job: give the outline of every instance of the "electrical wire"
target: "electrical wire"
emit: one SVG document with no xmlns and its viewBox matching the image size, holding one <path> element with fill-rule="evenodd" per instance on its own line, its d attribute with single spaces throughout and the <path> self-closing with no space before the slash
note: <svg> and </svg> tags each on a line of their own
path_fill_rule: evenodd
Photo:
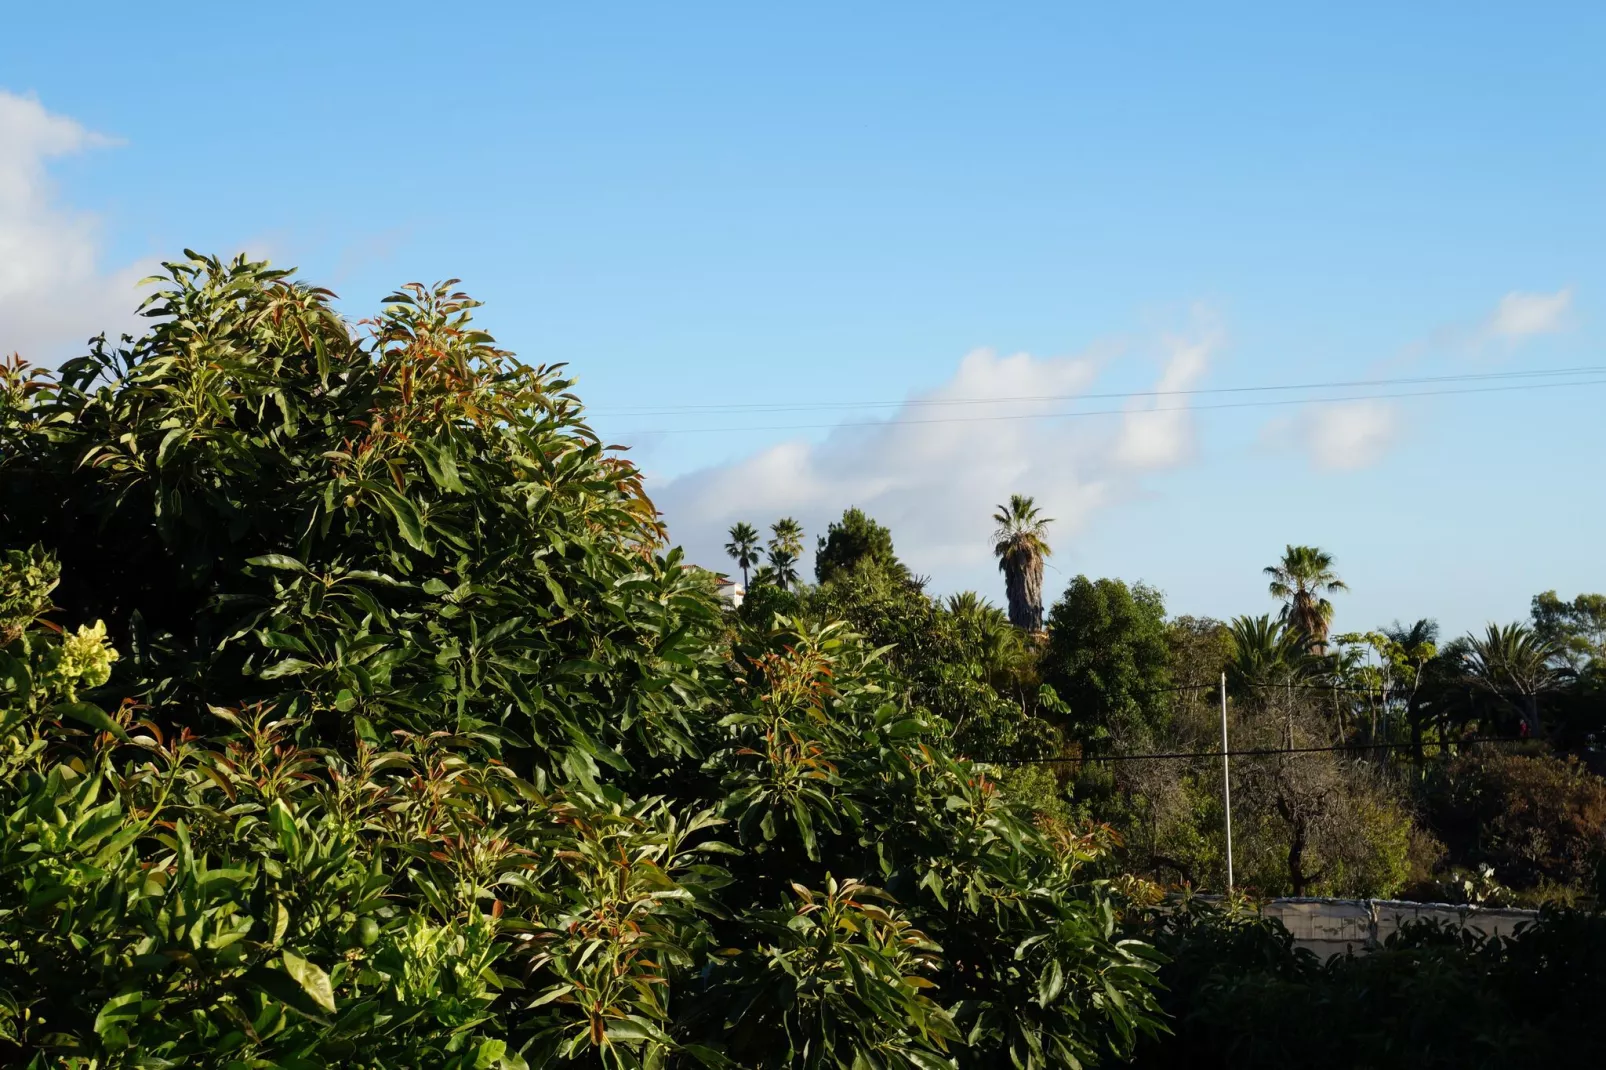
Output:
<svg viewBox="0 0 1606 1070">
<path fill-rule="evenodd" d="M 1606 384 L 1606 378 L 1573 381 L 1514 384 L 1498 386 L 1349 395 L 1331 397 L 1280 399 L 1200 405 L 1160 406 L 1149 408 L 1123 408 L 1044 413 L 1019 413 L 978 416 L 933 417 L 812 423 L 680 428 L 632 429 L 615 432 L 608 437 L 619 439 L 634 436 L 760 431 L 784 431 L 854 427 L 878 427 L 957 423 L 972 423 L 1175 412 L 1188 412 L 1295 405 L 1314 405 L 1358 401 L 1508 392 L 1601 385 Z"/>
<path fill-rule="evenodd" d="M 1247 682 L 1240 685 L 1265 690 L 1288 690 L 1348 693 L 1382 696 L 1393 695 L 1409 695 L 1419 693 L 1419 689 L 1403 688 L 1384 688 L 1330 684 Z M 1128 691 L 1127 694 L 1138 695 L 1208 690 L 1213 691 L 1220 686 L 1218 680 L 1205 683 L 1187 684 L 1168 687 Z M 1483 696 L 1512 699 L 1532 697 L 1523 692 L 1505 691 L 1480 686 L 1472 689 L 1472 693 Z"/>
<path fill-rule="evenodd" d="M 1260 748 L 1226 751 L 1225 757 L 1271 756 L 1275 755 L 1399 749 L 1462 746 L 1477 744 L 1498 744 L 1527 743 L 1533 740 L 1523 737 L 1505 738 L 1481 738 L 1413 743 L 1344 744 L 1315 747 L 1289 748 Z M 1212 758 L 1224 757 L 1222 750 L 1208 751 L 1113 755 L 1090 755 L 1067 757 L 987 760 L 976 764 L 1011 765 Z"/>
<path fill-rule="evenodd" d="M 1057 401 L 1129 399 L 1156 397 L 1413 385 L 1459 382 L 1606 374 L 1606 364 L 1552 369 L 1361 380 L 1345 380 L 1279 385 L 1259 385 L 1120 392 L 1046 395 L 1026 395 L 979 398 L 912 398 L 895 401 L 835 401 L 811 403 L 713 403 L 677 405 L 646 409 L 588 410 L 589 416 L 659 416 L 733 412 L 779 412 L 837 410 L 917 406 L 944 406 Z"/>
</svg>

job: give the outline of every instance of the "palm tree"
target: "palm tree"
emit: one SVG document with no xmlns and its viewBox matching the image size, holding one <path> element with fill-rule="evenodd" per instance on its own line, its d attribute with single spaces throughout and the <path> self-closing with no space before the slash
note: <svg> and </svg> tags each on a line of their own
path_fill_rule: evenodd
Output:
<svg viewBox="0 0 1606 1070">
<path fill-rule="evenodd" d="M 947 600 L 948 611 L 955 616 L 966 620 L 988 614 L 996 609 L 975 591 L 967 590 L 949 596 Z"/>
<path fill-rule="evenodd" d="M 1528 626 L 1520 624 L 1501 626 L 1489 623 L 1483 637 L 1469 635 L 1464 659 L 1467 670 L 1474 681 L 1518 706 L 1527 733 L 1536 737 L 1539 733 L 1538 695 L 1555 688 L 1560 678 L 1552 662 L 1556 652 L 1554 646 L 1542 639 Z"/>
<path fill-rule="evenodd" d="M 1280 562 L 1263 570 L 1270 577 L 1269 594 L 1285 602 L 1279 619 L 1304 638 L 1307 649 L 1314 653 L 1324 653 L 1334 608 L 1323 594 L 1348 590 L 1347 586 L 1332 569 L 1332 555 L 1316 547 L 1288 545 Z"/>
<path fill-rule="evenodd" d="M 1439 626 L 1435 620 L 1422 618 L 1407 627 L 1397 621 L 1383 632 L 1396 646 L 1396 652 L 1410 684 L 1406 697 L 1405 713 L 1411 736 L 1413 765 L 1418 779 L 1422 778 L 1425 762 L 1423 747 L 1424 720 L 1421 687 L 1429 665 L 1438 655 Z"/>
<path fill-rule="evenodd" d="M 1004 612 L 971 590 L 948 596 L 947 607 L 957 626 L 960 635 L 990 679 L 1009 674 L 1022 667 L 1026 659 L 1027 650 L 1019 630 L 1011 625 Z"/>
<path fill-rule="evenodd" d="M 724 547 L 726 553 L 734 559 L 742 571 L 744 589 L 749 585 L 749 569 L 759 563 L 759 534 L 753 526 L 745 522 L 739 522 L 728 531 L 730 540 Z"/>
<path fill-rule="evenodd" d="M 1004 612 L 971 590 L 948 596 L 946 605 L 964 649 L 963 663 L 1002 695 L 1012 696 L 1026 712 L 1029 695 L 1034 692 L 1034 659 L 1022 632 L 1011 624 Z"/>
<path fill-rule="evenodd" d="M 1436 620 L 1423 618 L 1416 621 L 1408 627 L 1396 620 L 1393 625 L 1384 629 L 1384 633 L 1405 649 L 1409 650 L 1425 646 L 1437 644 L 1439 636 L 1439 626 Z"/>
<path fill-rule="evenodd" d="M 1231 645 L 1228 673 L 1238 685 L 1251 687 L 1272 684 L 1287 684 L 1309 673 L 1312 666 L 1301 636 L 1283 623 L 1267 614 L 1259 617 L 1240 616 L 1229 623 L 1228 629 Z"/>
<path fill-rule="evenodd" d="M 1009 621 L 1017 627 L 1028 632 L 1041 632 L 1043 624 L 1042 583 L 1044 560 L 1052 551 L 1046 541 L 1046 529 L 1053 519 L 1040 516 L 1032 497 L 1014 494 L 1007 505 L 1000 505 L 993 518 L 998 526 L 993 534 L 995 554 L 1005 578 Z"/>
<path fill-rule="evenodd" d="M 771 525 L 772 536 L 767 545 L 767 560 L 773 571 L 776 584 L 785 590 L 797 582 L 798 576 L 796 565 L 802 551 L 803 529 L 795 519 L 783 518 Z"/>
<path fill-rule="evenodd" d="M 772 549 L 768 555 L 768 563 L 761 572 L 767 572 L 775 584 L 783 589 L 791 589 L 799 580 L 797 565 L 798 557 L 786 549 Z"/>
</svg>

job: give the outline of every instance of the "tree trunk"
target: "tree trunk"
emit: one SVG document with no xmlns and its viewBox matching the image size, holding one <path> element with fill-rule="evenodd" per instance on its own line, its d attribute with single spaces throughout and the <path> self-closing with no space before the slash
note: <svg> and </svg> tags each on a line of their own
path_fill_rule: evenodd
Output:
<svg viewBox="0 0 1606 1070">
<path fill-rule="evenodd" d="M 1009 618 L 1012 625 L 1023 630 L 1029 630 L 1029 609 L 1025 594 L 1024 578 L 1018 565 L 1013 562 L 1006 562 L 1005 576 L 1006 586 L 1006 596 Z"/>
<path fill-rule="evenodd" d="M 1043 613 L 1041 591 L 1043 567 L 1041 559 L 1016 555 L 1005 561 L 1006 598 L 1011 625 L 1029 633 L 1041 632 L 1043 624 Z"/>
<path fill-rule="evenodd" d="M 1409 722 L 1415 781 L 1419 783 L 1423 776 L 1425 760 L 1423 746 L 1420 710 L 1413 694 L 1407 708 L 1407 717 Z"/>
<path fill-rule="evenodd" d="M 1539 738 L 1540 733 L 1539 712 L 1538 707 L 1537 694 L 1530 693 L 1523 696 L 1523 716 L 1530 738 Z"/>
<path fill-rule="evenodd" d="M 1287 858 L 1288 870 L 1292 892 L 1295 897 L 1304 897 L 1309 881 L 1303 870 L 1303 856 L 1306 844 L 1306 832 L 1303 821 L 1298 821 L 1293 824 Z"/>
</svg>

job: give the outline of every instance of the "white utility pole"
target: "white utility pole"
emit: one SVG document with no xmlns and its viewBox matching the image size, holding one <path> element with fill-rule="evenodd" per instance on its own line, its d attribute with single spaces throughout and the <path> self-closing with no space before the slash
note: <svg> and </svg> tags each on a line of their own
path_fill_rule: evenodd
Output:
<svg viewBox="0 0 1606 1070">
<path fill-rule="evenodd" d="M 1226 842 L 1226 857 L 1227 889 L 1230 894 L 1234 883 L 1233 868 L 1232 827 L 1230 785 L 1230 768 L 1227 711 L 1226 676 L 1224 671 L 1221 676 L 1220 687 L 1223 772 L 1223 790 Z"/>
</svg>

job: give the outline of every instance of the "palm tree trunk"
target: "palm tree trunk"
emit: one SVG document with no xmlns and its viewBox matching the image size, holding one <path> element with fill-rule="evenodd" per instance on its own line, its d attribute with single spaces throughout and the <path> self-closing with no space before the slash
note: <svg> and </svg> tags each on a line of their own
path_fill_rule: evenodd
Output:
<svg viewBox="0 0 1606 1070">
<path fill-rule="evenodd" d="M 1024 575 L 1029 622 L 1027 630 L 1034 633 L 1043 630 L 1042 591 L 1043 565 L 1040 558 L 1034 558 L 1028 565 Z"/>
<path fill-rule="evenodd" d="M 1041 561 L 1031 562 L 1010 561 L 1005 569 L 1006 593 L 1010 623 L 1021 630 L 1033 633 L 1040 631 L 1043 623 L 1041 597 L 1042 569 Z"/>
</svg>

